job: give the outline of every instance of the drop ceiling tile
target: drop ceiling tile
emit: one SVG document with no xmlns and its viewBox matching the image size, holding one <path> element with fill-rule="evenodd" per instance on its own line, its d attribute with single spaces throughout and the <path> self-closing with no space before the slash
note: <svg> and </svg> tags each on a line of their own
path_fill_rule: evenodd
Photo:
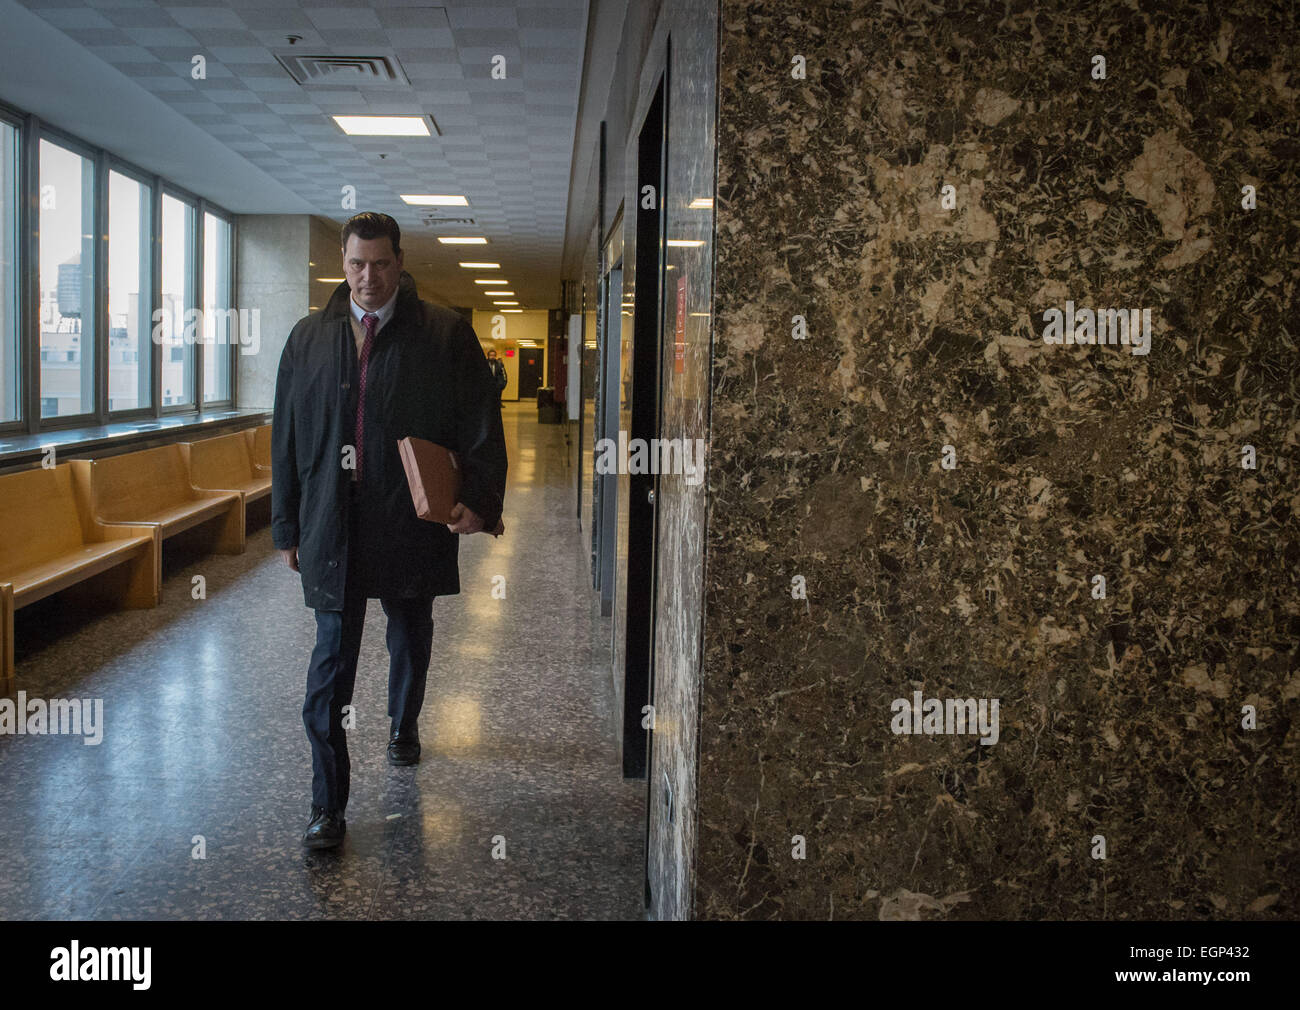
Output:
<svg viewBox="0 0 1300 1010">
<path fill-rule="evenodd" d="M 346 28 L 328 28 L 319 30 L 319 34 L 324 44 L 332 49 L 334 55 L 376 55 L 362 50 L 370 48 L 386 49 L 390 47 L 390 38 L 382 29 Z"/>
<path fill-rule="evenodd" d="M 490 5 L 481 3 L 471 7 L 462 7 L 456 6 L 447 8 L 448 19 L 459 36 L 464 29 L 487 29 L 518 28 L 516 8 L 509 5 Z"/>
<path fill-rule="evenodd" d="M 244 27 L 242 20 L 236 11 L 217 6 L 187 6 L 169 2 L 164 9 L 177 24 L 187 28 L 221 28 L 240 29 Z"/>
<path fill-rule="evenodd" d="M 260 72 L 265 74 L 270 67 L 279 67 L 278 62 L 262 46 L 229 46 L 204 40 L 201 36 L 200 40 L 209 56 L 230 68 L 230 64 L 253 65 L 260 67 Z"/>
<path fill-rule="evenodd" d="M 133 44 L 115 45 L 87 45 L 85 49 L 104 61 L 114 65 L 129 63 L 150 63 L 155 60 L 148 50 Z"/>
<path fill-rule="evenodd" d="M 147 47 L 192 47 L 198 44 L 192 34 L 186 30 L 178 27 L 160 27 L 155 24 L 147 26 L 127 26 L 120 29 L 134 43 Z"/>
<path fill-rule="evenodd" d="M 311 7 L 306 10 L 306 14 L 318 30 L 335 29 L 357 29 L 382 28 L 380 20 L 371 8 L 359 6 L 350 7 L 340 6 L 327 6 L 325 7 Z"/>
<path fill-rule="evenodd" d="M 74 7 L 49 7 L 41 11 L 42 18 L 55 27 L 67 32 L 90 29 L 108 30 L 114 28 L 114 22 L 98 11 L 78 5 Z"/>
</svg>

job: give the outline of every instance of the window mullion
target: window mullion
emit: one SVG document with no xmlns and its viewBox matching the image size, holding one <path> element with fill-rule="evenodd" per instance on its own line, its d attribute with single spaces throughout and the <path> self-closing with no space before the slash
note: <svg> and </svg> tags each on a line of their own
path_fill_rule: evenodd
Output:
<svg viewBox="0 0 1300 1010">
<path fill-rule="evenodd" d="M 150 266 L 151 276 L 150 345 L 149 351 L 152 362 L 151 375 L 153 416 L 156 420 L 162 416 L 163 349 L 161 341 L 154 338 L 157 326 L 158 314 L 162 307 L 162 214 L 163 180 L 156 175 L 152 178 L 151 191 L 151 255 Z"/>
<path fill-rule="evenodd" d="M 199 310 L 198 325 L 195 335 L 192 358 L 194 409 L 201 413 L 203 409 L 204 375 L 207 364 L 203 339 L 206 328 L 206 320 L 203 314 L 204 307 L 203 274 L 204 234 L 205 225 L 202 200 L 197 200 L 192 206 L 194 225 L 191 247 L 191 261 L 190 280 L 193 291 L 193 308 Z"/>
<path fill-rule="evenodd" d="M 95 374 L 93 382 L 96 392 L 95 415 L 97 424 L 106 424 L 109 418 L 108 403 L 109 382 L 108 378 L 110 335 L 109 329 L 108 290 L 108 172 L 105 152 L 98 148 L 93 162 L 94 168 L 92 220 L 93 224 L 93 269 L 94 369 Z"/>
<path fill-rule="evenodd" d="M 39 249 L 39 146 L 40 124 L 36 116 L 30 115 L 25 118 L 21 139 L 20 196 L 20 218 L 21 234 L 19 242 L 20 268 L 20 360 L 24 362 L 21 399 L 24 406 L 28 433 L 34 435 L 40 431 L 40 326 Z"/>
</svg>

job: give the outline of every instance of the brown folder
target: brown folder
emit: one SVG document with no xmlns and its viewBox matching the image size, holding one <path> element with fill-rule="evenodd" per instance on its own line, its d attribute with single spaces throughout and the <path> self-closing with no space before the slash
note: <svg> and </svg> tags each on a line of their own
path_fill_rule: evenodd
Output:
<svg viewBox="0 0 1300 1010">
<path fill-rule="evenodd" d="M 460 465 L 456 453 L 440 445 L 415 437 L 405 437 L 397 443 L 408 481 L 416 514 L 420 519 L 446 524 L 451 522 L 451 514 L 459 499 L 462 477 Z M 482 530 L 498 537 L 505 530 L 500 520 L 494 530 Z"/>
</svg>

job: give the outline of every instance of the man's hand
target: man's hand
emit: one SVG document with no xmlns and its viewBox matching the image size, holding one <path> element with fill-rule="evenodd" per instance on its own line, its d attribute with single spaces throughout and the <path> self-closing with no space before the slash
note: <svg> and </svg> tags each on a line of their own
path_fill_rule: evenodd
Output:
<svg viewBox="0 0 1300 1010">
<path fill-rule="evenodd" d="M 298 550 L 295 546 L 294 548 L 282 549 L 280 551 L 286 562 L 293 572 L 300 572 L 298 561 Z"/>
<path fill-rule="evenodd" d="M 458 534 L 472 534 L 483 530 L 483 521 L 478 515 L 461 503 L 457 503 L 452 512 L 451 516 L 452 522 L 447 524 L 449 531 Z"/>
</svg>

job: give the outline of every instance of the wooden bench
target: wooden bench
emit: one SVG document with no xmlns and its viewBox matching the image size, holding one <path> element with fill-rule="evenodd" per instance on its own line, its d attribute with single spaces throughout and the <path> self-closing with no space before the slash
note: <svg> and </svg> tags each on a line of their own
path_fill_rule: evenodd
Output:
<svg viewBox="0 0 1300 1010">
<path fill-rule="evenodd" d="M 271 469 L 271 435 L 272 427 L 268 424 L 256 428 L 246 429 L 244 433 L 248 440 L 250 456 L 254 465 L 269 474 Z"/>
<path fill-rule="evenodd" d="M 174 444 L 100 459 L 71 461 L 79 495 L 90 516 L 100 523 L 158 526 L 161 541 L 209 520 L 221 519 L 213 549 L 219 553 L 243 553 L 245 541 L 245 519 L 242 495 L 238 491 L 201 489 L 192 483 L 181 444 Z"/>
<path fill-rule="evenodd" d="M 160 582 L 160 536 L 157 526 L 97 522 L 78 500 L 73 464 L 67 463 L 50 468 L 39 468 L 0 476 L 0 693 L 11 694 L 16 686 L 14 659 L 14 611 L 105 572 L 102 594 L 133 608 L 153 607 L 158 603 Z"/>
<path fill-rule="evenodd" d="M 179 443 L 189 471 L 191 483 L 198 489 L 236 491 L 243 497 L 245 508 L 249 502 L 269 495 L 271 491 L 271 479 L 269 469 L 256 467 L 250 456 L 250 440 L 244 431 L 193 442 Z"/>
</svg>

